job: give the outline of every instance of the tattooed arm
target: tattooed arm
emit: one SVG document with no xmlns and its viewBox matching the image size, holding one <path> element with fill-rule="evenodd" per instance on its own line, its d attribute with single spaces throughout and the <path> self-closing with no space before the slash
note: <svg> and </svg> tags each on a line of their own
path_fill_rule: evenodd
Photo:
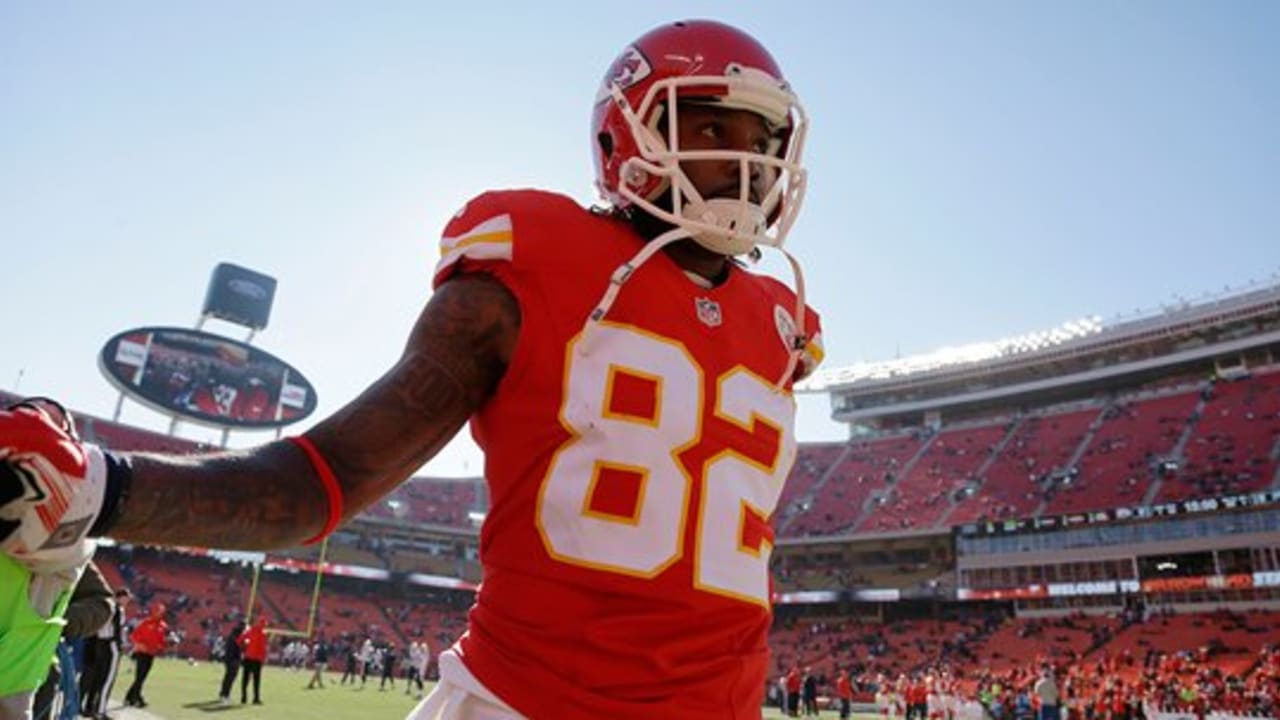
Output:
<svg viewBox="0 0 1280 720">
<path fill-rule="evenodd" d="M 445 445 L 497 387 L 514 349 L 520 326 L 519 307 L 510 292 L 491 276 L 476 274 L 456 276 L 438 289 L 417 321 L 399 362 L 356 399 L 306 433 L 334 470 L 345 497 L 344 518 L 349 518 L 396 487 Z M 283 440 L 249 450 L 186 458 L 150 455 L 132 456 L 134 475 L 131 492 L 109 534 L 119 540 L 147 543 L 253 549 L 294 546 L 322 529 L 328 512 L 323 489 L 302 450 Z"/>
</svg>

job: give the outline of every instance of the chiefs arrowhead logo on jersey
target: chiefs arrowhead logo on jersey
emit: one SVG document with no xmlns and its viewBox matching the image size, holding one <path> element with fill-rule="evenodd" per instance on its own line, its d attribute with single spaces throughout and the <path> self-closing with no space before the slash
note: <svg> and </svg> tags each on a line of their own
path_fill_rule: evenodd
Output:
<svg viewBox="0 0 1280 720">
<path fill-rule="evenodd" d="M 791 352 L 795 346 L 796 340 L 796 325 L 791 313 L 780 305 L 774 305 L 774 316 L 776 328 L 783 345 L 787 352 Z"/>
<path fill-rule="evenodd" d="M 611 96 L 612 87 L 616 86 L 624 90 L 643 80 L 651 74 L 652 68 L 649 62 L 637 47 L 631 45 L 617 58 L 606 74 L 597 97 L 597 103 L 607 100 Z"/>
</svg>

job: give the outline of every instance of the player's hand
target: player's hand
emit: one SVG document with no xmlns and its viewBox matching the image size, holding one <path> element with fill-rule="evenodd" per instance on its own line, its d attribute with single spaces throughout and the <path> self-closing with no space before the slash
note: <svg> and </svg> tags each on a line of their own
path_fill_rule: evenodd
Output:
<svg viewBox="0 0 1280 720">
<path fill-rule="evenodd" d="M 28 400 L 0 412 L 0 550 L 35 572 L 55 572 L 80 565 L 92 555 L 94 543 L 86 537 L 102 507 L 107 475 L 105 460 L 99 448 L 79 442 L 69 415 L 55 402 L 44 400 Z"/>
</svg>

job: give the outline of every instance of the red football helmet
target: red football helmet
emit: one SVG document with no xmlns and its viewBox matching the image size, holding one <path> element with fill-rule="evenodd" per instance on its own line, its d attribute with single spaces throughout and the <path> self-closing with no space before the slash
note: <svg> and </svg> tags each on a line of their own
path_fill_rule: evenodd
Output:
<svg viewBox="0 0 1280 720">
<path fill-rule="evenodd" d="M 717 22 L 698 20 L 669 24 L 650 31 L 624 50 L 604 77 L 593 114 L 593 138 L 599 191 L 614 207 L 625 210 L 638 208 L 687 231 L 697 242 L 726 256 L 749 253 L 758 245 L 781 246 L 800 209 L 805 186 L 805 172 L 800 163 L 806 128 L 805 114 L 770 53 L 754 39 L 740 30 Z M 776 132 L 776 141 L 767 153 L 730 150 L 681 151 L 676 137 L 678 101 L 717 105 L 758 113 Z M 680 161 L 724 160 L 741 162 L 743 182 L 738 197 L 703 199 L 680 167 Z M 768 169 L 769 184 L 759 201 L 753 203 L 747 178 L 753 165 Z M 671 208 L 660 207 L 655 201 L 670 189 Z M 666 138 L 659 132 L 664 113 L 667 119 Z"/>
</svg>

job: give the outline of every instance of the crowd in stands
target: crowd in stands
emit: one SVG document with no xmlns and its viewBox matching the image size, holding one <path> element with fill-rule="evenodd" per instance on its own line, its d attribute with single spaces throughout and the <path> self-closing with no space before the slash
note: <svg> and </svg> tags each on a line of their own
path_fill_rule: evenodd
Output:
<svg viewBox="0 0 1280 720">
<path fill-rule="evenodd" d="M 1162 384 L 1139 393 L 1074 403 L 1059 410 L 1044 408 L 1015 418 L 1002 417 L 961 427 L 921 428 L 906 434 L 849 441 L 846 453 L 836 453 L 831 445 L 802 446 L 785 503 L 780 505 L 778 525 L 784 537 L 898 532 L 1017 517 L 1049 516 L 1191 498 L 1248 492 L 1274 487 L 1280 474 L 1280 369 L 1263 369 L 1243 378 Z"/>
<path fill-rule="evenodd" d="M 1224 611 L 1205 615 L 1160 615 L 1122 627 L 1114 637 L 1097 643 L 1093 653 L 1085 657 L 1059 658 L 1036 657 L 1034 662 L 1052 667 L 1060 680 L 1062 700 L 1071 717 L 1120 719 L 1140 717 L 1148 708 L 1206 716 L 1210 711 L 1245 716 L 1275 717 L 1280 689 L 1276 647 L 1280 645 L 1280 614 L 1270 612 L 1239 614 Z M 999 702 L 1007 710 L 1015 707 L 1017 695 L 1030 691 L 1036 664 L 1030 663 L 1004 672 L 980 674 L 977 687 L 987 704 Z"/>
<path fill-rule="evenodd" d="M 1113 617 L 1072 616 L 1038 619 L 1004 617 L 997 613 L 979 613 L 964 621 L 912 620 L 878 623 L 847 618 L 783 622 L 772 637 L 775 664 L 771 687 L 785 688 L 788 675 L 814 676 L 821 693 L 833 695 L 837 676 L 848 672 L 859 700 L 877 700 L 885 714 L 903 716 L 915 687 L 930 697 L 930 717 L 956 717 L 940 698 L 981 704 L 983 716 L 996 720 L 1030 720 L 1041 702 L 1035 686 L 1047 674 L 1053 678 L 1063 715 L 1068 720 L 1138 720 L 1153 711 L 1189 713 L 1202 718 L 1211 712 L 1240 716 L 1275 717 L 1280 704 L 1280 611 L 1219 612 L 1176 615 L 1130 610 Z"/>
</svg>

